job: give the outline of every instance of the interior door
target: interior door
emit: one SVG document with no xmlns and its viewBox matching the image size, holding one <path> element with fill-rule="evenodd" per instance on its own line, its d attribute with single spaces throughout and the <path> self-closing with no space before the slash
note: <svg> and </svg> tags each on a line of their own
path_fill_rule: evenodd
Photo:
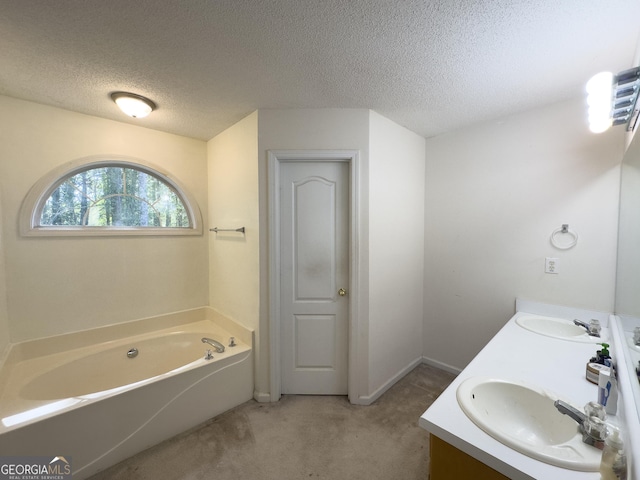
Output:
<svg viewBox="0 0 640 480">
<path fill-rule="evenodd" d="M 335 161 L 297 161 L 282 163 L 280 171 L 280 255 L 281 366 L 282 394 L 322 394 L 345 395 L 348 389 L 348 317 L 349 173 L 348 163 Z"/>
</svg>

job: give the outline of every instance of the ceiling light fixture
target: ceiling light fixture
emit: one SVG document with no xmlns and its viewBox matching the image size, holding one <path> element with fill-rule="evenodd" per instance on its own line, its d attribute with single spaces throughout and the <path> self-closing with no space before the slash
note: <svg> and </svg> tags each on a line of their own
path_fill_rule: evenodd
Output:
<svg viewBox="0 0 640 480">
<path fill-rule="evenodd" d="M 136 94 L 125 92 L 114 92 L 110 95 L 112 99 L 125 114 L 135 118 L 143 118 L 150 114 L 156 108 L 156 104 L 148 98 Z"/>
<path fill-rule="evenodd" d="M 595 75 L 589 80 L 586 87 L 588 95 L 587 101 L 589 108 L 589 118 L 590 130 L 595 133 L 602 133 L 612 126 L 627 124 L 627 131 L 634 131 L 639 112 L 636 106 L 640 84 L 640 66 L 622 72 L 615 76 L 609 72 L 602 72 Z"/>
</svg>

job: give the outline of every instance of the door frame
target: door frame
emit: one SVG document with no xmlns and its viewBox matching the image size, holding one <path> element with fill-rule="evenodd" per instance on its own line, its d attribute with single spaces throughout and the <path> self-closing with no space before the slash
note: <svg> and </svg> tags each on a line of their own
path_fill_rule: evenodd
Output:
<svg viewBox="0 0 640 480">
<path fill-rule="evenodd" d="M 359 261 L 359 152 L 355 150 L 268 150 L 269 216 L 269 306 L 270 368 L 270 401 L 275 402 L 281 398 L 281 328 L 280 315 L 281 311 L 280 300 L 280 252 L 281 248 L 280 229 L 280 169 L 282 164 L 306 162 L 344 162 L 349 164 L 349 283 L 348 287 L 349 297 L 348 322 L 348 398 L 351 403 L 357 403 L 357 385 L 356 381 L 359 322 Z"/>
</svg>

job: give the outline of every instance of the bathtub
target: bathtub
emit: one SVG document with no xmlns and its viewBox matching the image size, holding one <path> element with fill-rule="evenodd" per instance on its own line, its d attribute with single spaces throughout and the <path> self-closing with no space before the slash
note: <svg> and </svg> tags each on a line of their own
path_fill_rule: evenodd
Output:
<svg viewBox="0 0 640 480">
<path fill-rule="evenodd" d="M 252 398 L 253 378 L 252 332 L 209 308 L 200 308 L 183 312 L 87 331 L 16 344 L 11 347 L 0 371 L 0 456 L 71 456 L 73 479 L 84 479 L 132 455 L 201 423 Z M 228 346 L 230 337 L 234 337 L 236 345 L 219 354 L 210 346 L 200 342 L 205 336 Z M 213 359 L 205 359 L 207 348 L 212 350 Z M 127 354 L 134 347 L 138 355 Z"/>
</svg>

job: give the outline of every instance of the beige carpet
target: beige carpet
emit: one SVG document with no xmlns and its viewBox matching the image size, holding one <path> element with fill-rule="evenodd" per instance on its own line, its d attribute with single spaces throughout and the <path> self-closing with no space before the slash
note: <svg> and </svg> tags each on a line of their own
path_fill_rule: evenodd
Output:
<svg viewBox="0 0 640 480">
<path fill-rule="evenodd" d="M 278 403 L 264 404 L 250 401 L 215 418 L 191 431 L 168 440 L 95 475 L 91 480 L 160 480 L 186 479 L 239 480 L 296 480 L 300 479 L 363 480 L 426 480 L 428 476 L 428 433 L 417 425 L 419 417 L 453 379 L 454 375 L 426 365 L 419 365 L 370 406 L 353 406 L 345 397 L 285 395 Z"/>
</svg>

